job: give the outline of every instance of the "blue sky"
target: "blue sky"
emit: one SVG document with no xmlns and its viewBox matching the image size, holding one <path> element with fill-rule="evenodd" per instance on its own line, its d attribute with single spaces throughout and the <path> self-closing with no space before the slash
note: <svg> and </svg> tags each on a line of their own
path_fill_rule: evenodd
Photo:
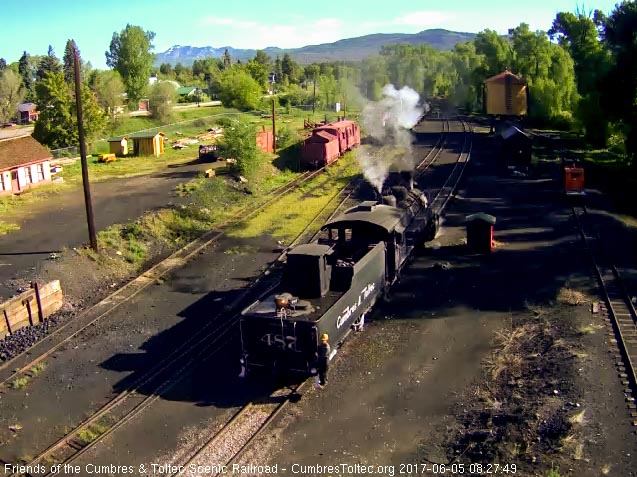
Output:
<svg viewBox="0 0 637 477">
<path fill-rule="evenodd" d="M 129 22 L 155 32 L 155 52 L 160 52 L 175 44 L 181 45 L 246 48 L 263 48 L 270 46 L 289 48 L 322 43 L 373 33 L 415 33 L 432 27 L 459 31 L 476 32 L 490 28 L 502 33 L 522 22 L 530 23 L 532 29 L 548 30 L 557 11 L 575 11 L 578 0 L 565 0 L 514 2 L 507 0 L 447 0 L 399 0 L 389 1 L 369 0 L 176 0 L 0 0 L 0 17 L 3 26 L 0 30 L 0 55 L 10 63 L 18 60 L 24 50 L 33 55 L 45 54 L 50 43 L 58 56 L 62 57 L 67 38 L 75 39 L 84 59 L 90 61 L 95 68 L 106 69 L 104 52 L 108 49 L 113 31 L 121 31 Z M 613 10 L 616 0 L 597 0 L 585 4 L 586 10 L 599 9 L 607 13 Z"/>
</svg>

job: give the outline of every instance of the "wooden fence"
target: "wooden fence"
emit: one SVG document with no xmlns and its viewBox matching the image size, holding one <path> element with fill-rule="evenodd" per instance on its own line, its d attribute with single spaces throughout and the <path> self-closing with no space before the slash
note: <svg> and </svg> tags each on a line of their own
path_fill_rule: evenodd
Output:
<svg viewBox="0 0 637 477">
<path fill-rule="evenodd" d="M 61 308 L 63 303 L 63 295 L 59 280 L 55 280 L 41 286 L 34 282 L 31 289 L 0 304 L 0 338 L 17 330 L 26 326 L 32 326 L 41 322 Z"/>
</svg>

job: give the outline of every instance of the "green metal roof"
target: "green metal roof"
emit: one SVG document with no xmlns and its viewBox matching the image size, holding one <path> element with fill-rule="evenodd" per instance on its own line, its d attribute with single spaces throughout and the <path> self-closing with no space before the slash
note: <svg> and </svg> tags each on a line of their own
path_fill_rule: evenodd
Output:
<svg viewBox="0 0 637 477">
<path fill-rule="evenodd" d="M 138 133 L 131 134 L 127 137 L 130 139 L 148 138 L 152 138 L 158 135 L 166 136 L 163 132 L 140 132 Z"/>
<path fill-rule="evenodd" d="M 130 137 L 128 136 L 118 136 L 120 137 L 115 137 L 107 139 L 107 142 L 121 142 L 122 139 L 127 139 Z"/>
<path fill-rule="evenodd" d="M 187 95 L 192 94 L 195 90 L 196 92 L 196 87 L 195 87 L 181 86 L 183 87 L 179 87 L 176 91 L 178 95 Z"/>
</svg>

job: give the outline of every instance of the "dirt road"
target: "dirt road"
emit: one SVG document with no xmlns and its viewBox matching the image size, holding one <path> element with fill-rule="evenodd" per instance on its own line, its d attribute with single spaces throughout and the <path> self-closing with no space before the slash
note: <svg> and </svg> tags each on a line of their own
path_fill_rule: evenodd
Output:
<svg viewBox="0 0 637 477">
<path fill-rule="evenodd" d="M 22 280 L 30 280 L 43 262 L 49 259 L 51 254 L 65 247 L 76 247 L 88 242 L 88 232 L 82 187 L 79 187 L 71 191 L 59 194 L 32 206 L 30 214 L 22 219 L 11 219 L 20 226 L 20 230 L 0 237 L 0 299 L 9 297 L 16 293 L 17 287 Z M 140 216 L 145 212 L 174 204 L 178 204 L 186 200 L 176 195 L 175 186 L 197 176 L 199 172 L 210 167 L 210 164 L 202 163 L 169 166 L 166 170 L 147 176 L 140 176 L 93 183 L 91 189 L 97 231 L 103 230 L 112 224 L 128 222 Z"/>
</svg>

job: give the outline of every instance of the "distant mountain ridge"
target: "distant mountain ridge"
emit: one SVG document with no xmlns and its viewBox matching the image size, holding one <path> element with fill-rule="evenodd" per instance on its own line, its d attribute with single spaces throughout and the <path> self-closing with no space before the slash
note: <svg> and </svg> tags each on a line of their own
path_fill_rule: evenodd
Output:
<svg viewBox="0 0 637 477">
<path fill-rule="evenodd" d="M 441 50 L 448 50 L 453 48 L 456 44 L 473 40 L 476 33 L 457 32 L 441 29 L 428 29 L 415 34 L 396 33 L 392 34 L 373 34 L 341 40 L 335 42 L 316 45 L 310 45 L 294 49 L 283 49 L 276 47 L 268 47 L 263 50 L 273 58 L 288 53 L 297 61 L 302 64 L 324 61 L 357 61 L 378 54 L 382 45 L 405 43 L 415 45 L 426 44 Z M 174 45 L 165 51 L 156 55 L 155 65 L 158 66 L 163 63 L 169 63 L 173 65 L 180 63 L 188 67 L 197 59 L 202 59 L 208 57 L 220 58 L 227 49 L 233 60 L 247 61 L 255 56 L 257 49 L 238 49 L 228 46 L 216 48 L 212 47 L 198 47 Z"/>
</svg>

